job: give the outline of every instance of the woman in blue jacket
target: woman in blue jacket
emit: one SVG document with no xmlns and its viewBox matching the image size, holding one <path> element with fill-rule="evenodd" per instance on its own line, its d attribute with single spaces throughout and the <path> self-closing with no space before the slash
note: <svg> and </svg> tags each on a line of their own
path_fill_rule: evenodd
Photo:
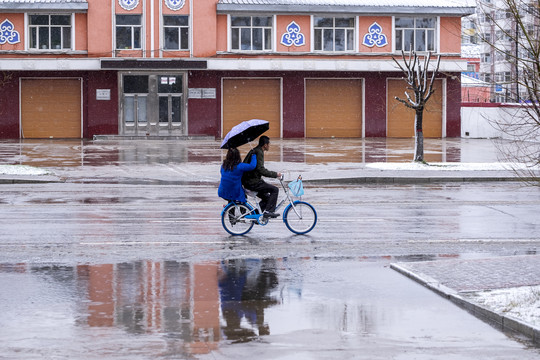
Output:
<svg viewBox="0 0 540 360">
<path fill-rule="evenodd" d="M 243 173 L 255 169 L 257 162 L 256 154 L 252 155 L 250 163 L 242 163 L 241 160 L 240 154 L 237 148 L 229 148 L 226 156 L 221 167 L 221 179 L 217 194 L 222 198 L 228 201 L 234 201 L 245 202 L 246 200 L 245 193 L 241 181 Z"/>
</svg>

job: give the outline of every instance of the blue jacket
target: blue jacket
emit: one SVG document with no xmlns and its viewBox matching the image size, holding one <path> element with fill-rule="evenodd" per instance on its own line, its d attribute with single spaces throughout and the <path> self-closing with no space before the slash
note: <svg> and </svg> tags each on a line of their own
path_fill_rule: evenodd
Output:
<svg viewBox="0 0 540 360">
<path fill-rule="evenodd" d="M 243 189 L 241 180 L 244 172 L 254 170 L 257 164 L 257 158 L 255 154 L 253 154 L 250 163 L 240 163 L 231 171 L 225 171 L 221 166 L 221 179 L 220 184 L 218 190 L 218 194 L 220 197 L 230 201 L 236 201 L 245 202 L 246 200 L 244 189 Z"/>
</svg>

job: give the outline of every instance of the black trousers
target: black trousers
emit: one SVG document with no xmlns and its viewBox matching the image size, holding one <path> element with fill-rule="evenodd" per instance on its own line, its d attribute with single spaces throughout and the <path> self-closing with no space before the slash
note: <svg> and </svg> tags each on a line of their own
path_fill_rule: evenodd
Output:
<svg viewBox="0 0 540 360">
<path fill-rule="evenodd" d="M 261 198 L 261 202 L 258 204 L 263 212 L 265 211 L 274 212 L 276 205 L 279 192 L 278 188 L 261 180 L 261 181 L 254 186 L 247 187 L 249 190 L 256 191 L 259 198 Z"/>
</svg>

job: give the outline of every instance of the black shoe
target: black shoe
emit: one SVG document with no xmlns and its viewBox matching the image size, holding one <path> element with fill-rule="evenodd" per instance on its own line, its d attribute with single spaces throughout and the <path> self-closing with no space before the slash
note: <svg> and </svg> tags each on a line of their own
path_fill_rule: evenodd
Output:
<svg viewBox="0 0 540 360">
<path fill-rule="evenodd" d="M 280 216 L 280 214 L 272 212 L 266 211 L 263 212 L 263 217 L 268 218 L 276 218 Z"/>
</svg>

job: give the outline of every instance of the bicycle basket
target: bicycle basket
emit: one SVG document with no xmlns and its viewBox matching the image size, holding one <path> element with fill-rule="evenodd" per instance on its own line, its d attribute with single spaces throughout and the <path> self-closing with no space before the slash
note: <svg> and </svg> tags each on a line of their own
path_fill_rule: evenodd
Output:
<svg viewBox="0 0 540 360">
<path fill-rule="evenodd" d="M 288 187 L 293 195 L 299 197 L 303 195 L 304 195 L 304 191 L 302 181 L 301 179 L 296 179 L 298 180 L 291 181 L 288 185 Z"/>
</svg>

